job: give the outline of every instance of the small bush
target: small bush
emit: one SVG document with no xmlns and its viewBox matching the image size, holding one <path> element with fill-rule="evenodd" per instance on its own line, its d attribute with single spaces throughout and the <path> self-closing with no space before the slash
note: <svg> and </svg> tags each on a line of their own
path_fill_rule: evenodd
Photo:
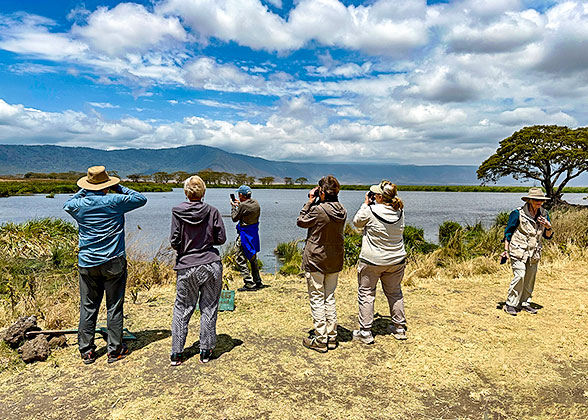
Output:
<svg viewBox="0 0 588 420">
<path fill-rule="evenodd" d="M 424 231 L 423 229 L 410 226 L 405 226 L 403 235 L 405 247 L 408 255 L 411 256 L 415 254 L 427 254 L 437 249 L 438 247 L 437 245 L 426 241 L 424 237 Z"/>
<path fill-rule="evenodd" d="M 441 246 L 446 246 L 447 244 L 455 234 L 463 229 L 459 223 L 452 221 L 445 221 L 439 226 L 438 230 L 438 234 L 439 242 Z"/>
<path fill-rule="evenodd" d="M 352 267 L 356 265 L 358 261 L 361 250 L 362 239 L 362 235 L 356 230 L 348 223 L 345 227 L 344 234 L 344 267 Z"/>
</svg>

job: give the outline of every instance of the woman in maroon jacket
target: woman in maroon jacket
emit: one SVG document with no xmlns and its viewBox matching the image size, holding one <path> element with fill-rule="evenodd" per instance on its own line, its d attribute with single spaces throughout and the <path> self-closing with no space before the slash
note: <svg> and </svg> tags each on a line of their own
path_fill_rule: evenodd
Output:
<svg viewBox="0 0 588 420">
<path fill-rule="evenodd" d="M 219 301 L 222 285 L 222 265 L 219 251 L 213 246 L 225 244 L 226 238 L 225 228 L 219 210 L 202 201 L 206 190 L 205 182 L 199 176 L 193 176 L 184 181 L 184 191 L 189 201 L 180 204 L 172 209 L 172 220 L 170 241 L 172 248 L 178 252 L 174 269 L 177 273 L 177 293 L 173 312 L 171 365 L 176 366 L 183 362 L 183 352 L 188 330 L 188 324 L 198 302 L 201 313 L 200 326 L 200 361 L 204 363 L 210 360 L 216 341 L 216 325 Z"/>
</svg>

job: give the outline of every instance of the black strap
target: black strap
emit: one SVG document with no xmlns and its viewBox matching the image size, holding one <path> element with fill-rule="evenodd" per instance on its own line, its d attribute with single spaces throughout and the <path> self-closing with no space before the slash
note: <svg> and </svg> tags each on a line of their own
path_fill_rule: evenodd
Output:
<svg viewBox="0 0 588 420">
<path fill-rule="evenodd" d="M 372 206 L 369 206 L 370 209 L 373 215 L 380 221 L 385 224 L 395 224 L 399 222 L 402 218 L 403 214 L 403 210 L 400 211 L 400 215 L 397 221 L 392 222 L 385 219 L 373 211 L 373 210 Z"/>
</svg>

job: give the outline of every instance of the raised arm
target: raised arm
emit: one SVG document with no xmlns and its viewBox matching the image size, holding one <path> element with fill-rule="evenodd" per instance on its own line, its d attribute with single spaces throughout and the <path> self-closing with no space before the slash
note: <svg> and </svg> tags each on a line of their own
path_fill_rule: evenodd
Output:
<svg viewBox="0 0 588 420">
<path fill-rule="evenodd" d="M 318 217 L 317 207 L 312 205 L 312 201 L 308 201 L 301 210 L 299 215 L 297 219 L 297 226 L 303 228 L 309 228 L 316 225 Z"/>
<path fill-rule="evenodd" d="M 142 206 L 146 204 L 147 198 L 142 194 L 129 188 L 123 186 L 118 184 L 114 190 L 117 194 L 116 206 L 126 213 Z"/>
</svg>

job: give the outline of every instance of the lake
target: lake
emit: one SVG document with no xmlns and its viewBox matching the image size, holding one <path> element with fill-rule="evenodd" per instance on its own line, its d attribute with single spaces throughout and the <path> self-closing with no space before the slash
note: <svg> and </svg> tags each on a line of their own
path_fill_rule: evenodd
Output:
<svg viewBox="0 0 588 420">
<path fill-rule="evenodd" d="M 443 221 L 452 220 L 462 224 L 473 224 L 479 221 L 486 226 L 490 226 L 499 212 L 511 210 L 521 205 L 521 193 L 480 193 L 422 192 L 406 191 L 399 194 L 405 204 L 405 220 L 407 225 L 423 228 L 428 241 L 437 242 L 438 227 Z M 264 271 L 274 272 L 279 265 L 272 252 L 278 243 L 305 238 L 306 230 L 296 227 L 296 218 L 302 206 L 307 199 L 307 190 L 253 189 L 253 197 L 259 201 L 262 210 L 260 222 L 261 250 L 260 257 L 265 264 Z M 144 193 L 148 200 L 147 205 L 126 215 L 126 225 L 128 246 L 140 249 L 149 256 L 153 256 L 159 247 L 168 243 L 171 219 L 171 207 L 185 200 L 182 188 L 168 193 Z M 33 218 L 54 217 L 74 222 L 72 218 L 62 210 L 63 203 L 69 198 L 69 194 L 63 194 L 51 199 L 41 195 L 0 198 L 0 223 L 11 222 L 19 223 Z M 223 216 L 227 232 L 228 241 L 234 241 L 236 236 L 234 225 L 230 218 L 229 194 L 234 191 L 227 189 L 208 189 L 205 196 L 205 201 L 218 208 Z M 348 220 L 351 220 L 363 201 L 365 192 L 359 191 L 342 191 L 339 199 L 348 211 Z M 565 194 L 564 199 L 571 203 L 585 204 L 585 194 Z"/>
</svg>

